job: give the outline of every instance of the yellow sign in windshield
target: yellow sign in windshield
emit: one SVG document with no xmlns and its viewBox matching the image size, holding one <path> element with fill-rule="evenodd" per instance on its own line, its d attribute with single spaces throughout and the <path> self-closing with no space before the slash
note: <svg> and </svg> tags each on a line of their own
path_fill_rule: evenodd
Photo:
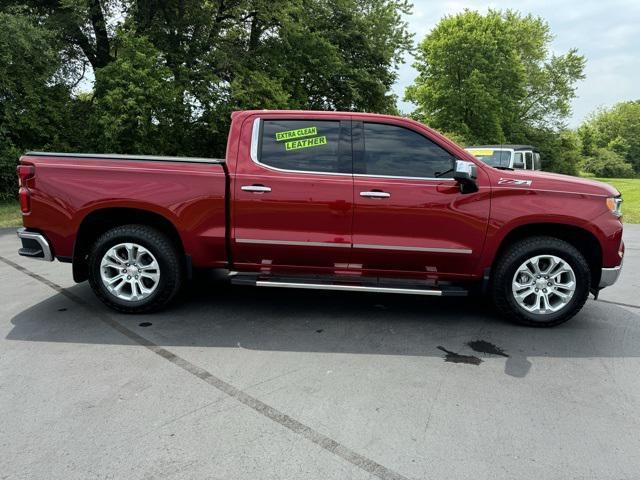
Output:
<svg viewBox="0 0 640 480">
<path fill-rule="evenodd" d="M 473 155 L 477 157 L 486 156 L 492 156 L 494 151 L 490 149 L 468 149 L 469 152 Z"/>
</svg>

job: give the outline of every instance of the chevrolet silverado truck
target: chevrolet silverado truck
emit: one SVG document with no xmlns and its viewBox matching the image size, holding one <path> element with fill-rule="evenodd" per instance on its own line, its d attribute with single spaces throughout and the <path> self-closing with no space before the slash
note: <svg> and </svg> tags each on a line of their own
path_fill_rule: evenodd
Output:
<svg viewBox="0 0 640 480">
<path fill-rule="evenodd" d="M 75 282 L 88 280 L 96 295 L 109 307 L 128 313 L 150 312 L 167 306 L 195 269 L 221 269 L 233 283 L 242 285 L 440 296 L 462 296 L 476 292 L 491 298 L 497 309 L 513 321 L 532 326 L 554 326 L 570 318 L 582 308 L 589 294 L 615 283 L 620 273 L 624 251 L 619 192 L 603 183 L 556 174 L 491 167 L 427 126 L 406 118 L 350 112 L 262 111 L 234 112 L 224 159 L 28 152 L 18 165 L 19 193 L 24 227 L 17 232 L 22 242 L 20 256 L 71 263 Z"/>
</svg>

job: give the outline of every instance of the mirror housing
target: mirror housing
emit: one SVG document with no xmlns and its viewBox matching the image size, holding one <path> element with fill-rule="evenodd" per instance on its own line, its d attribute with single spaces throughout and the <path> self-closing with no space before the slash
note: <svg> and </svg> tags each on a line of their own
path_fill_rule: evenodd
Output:
<svg viewBox="0 0 640 480">
<path fill-rule="evenodd" d="M 460 160 L 456 160 L 455 168 L 453 177 L 459 185 L 461 193 L 470 193 L 478 191 L 478 188 L 476 180 L 477 176 L 477 166 L 472 162 Z"/>
</svg>

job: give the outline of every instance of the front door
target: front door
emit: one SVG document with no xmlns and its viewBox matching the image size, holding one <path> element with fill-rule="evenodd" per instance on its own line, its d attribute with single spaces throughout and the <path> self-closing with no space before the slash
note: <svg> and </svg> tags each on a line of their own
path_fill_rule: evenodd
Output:
<svg viewBox="0 0 640 480">
<path fill-rule="evenodd" d="M 241 270 L 259 270 L 263 272 L 293 272 L 301 270 L 307 273 L 315 269 L 319 273 L 333 273 L 347 267 L 351 248 L 351 226 L 353 211 L 353 186 L 350 129 L 350 121 L 343 117 L 323 115 L 314 120 L 307 114 L 301 118 L 292 113 L 292 117 L 268 116 L 248 119 L 243 127 L 243 136 L 251 139 L 250 152 L 239 152 L 234 179 L 233 226 L 233 260 L 235 267 Z"/>
<path fill-rule="evenodd" d="M 470 275 L 481 254 L 489 215 L 490 193 L 487 176 L 478 168 L 479 192 L 462 194 L 452 177 L 455 159 L 453 155 L 427 136 L 428 132 L 421 132 L 391 123 L 387 123 L 353 122 L 354 156 L 354 207 L 352 267 L 362 269 L 363 273 L 389 277 L 407 275 L 422 278 L 456 278 Z"/>
</svg>

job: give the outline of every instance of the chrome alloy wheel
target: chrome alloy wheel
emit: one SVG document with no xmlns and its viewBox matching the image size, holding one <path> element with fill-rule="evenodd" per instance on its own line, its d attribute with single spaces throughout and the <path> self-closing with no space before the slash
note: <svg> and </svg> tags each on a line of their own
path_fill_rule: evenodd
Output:
<svg viewBox="0 0 640 480">
<path fill-rule="evenodd" d="M 553 255 L 538 255 L 527 260 L 516 270 L 512 282 L 512 291 L 514 298 L 520 307 L 531 313 L 538 314 L 550 314 L 558 311 L 567 305 L 573 296 L 576 288 L 576 277 L 572 268 L 565 260 Z"/>
<path fill-rule="evenodd" d="M 119 299 L 127 301 L 140 301 L 151 295 L 157 287 L 160 279 L 160 270 L 158 262 L 151 252 L 141 245 L 133 243 L 121 243 L 110 248 L 103 256 L 100 266 L 100 273 L 103 284 L 110 293 Z"/>
</svg>

